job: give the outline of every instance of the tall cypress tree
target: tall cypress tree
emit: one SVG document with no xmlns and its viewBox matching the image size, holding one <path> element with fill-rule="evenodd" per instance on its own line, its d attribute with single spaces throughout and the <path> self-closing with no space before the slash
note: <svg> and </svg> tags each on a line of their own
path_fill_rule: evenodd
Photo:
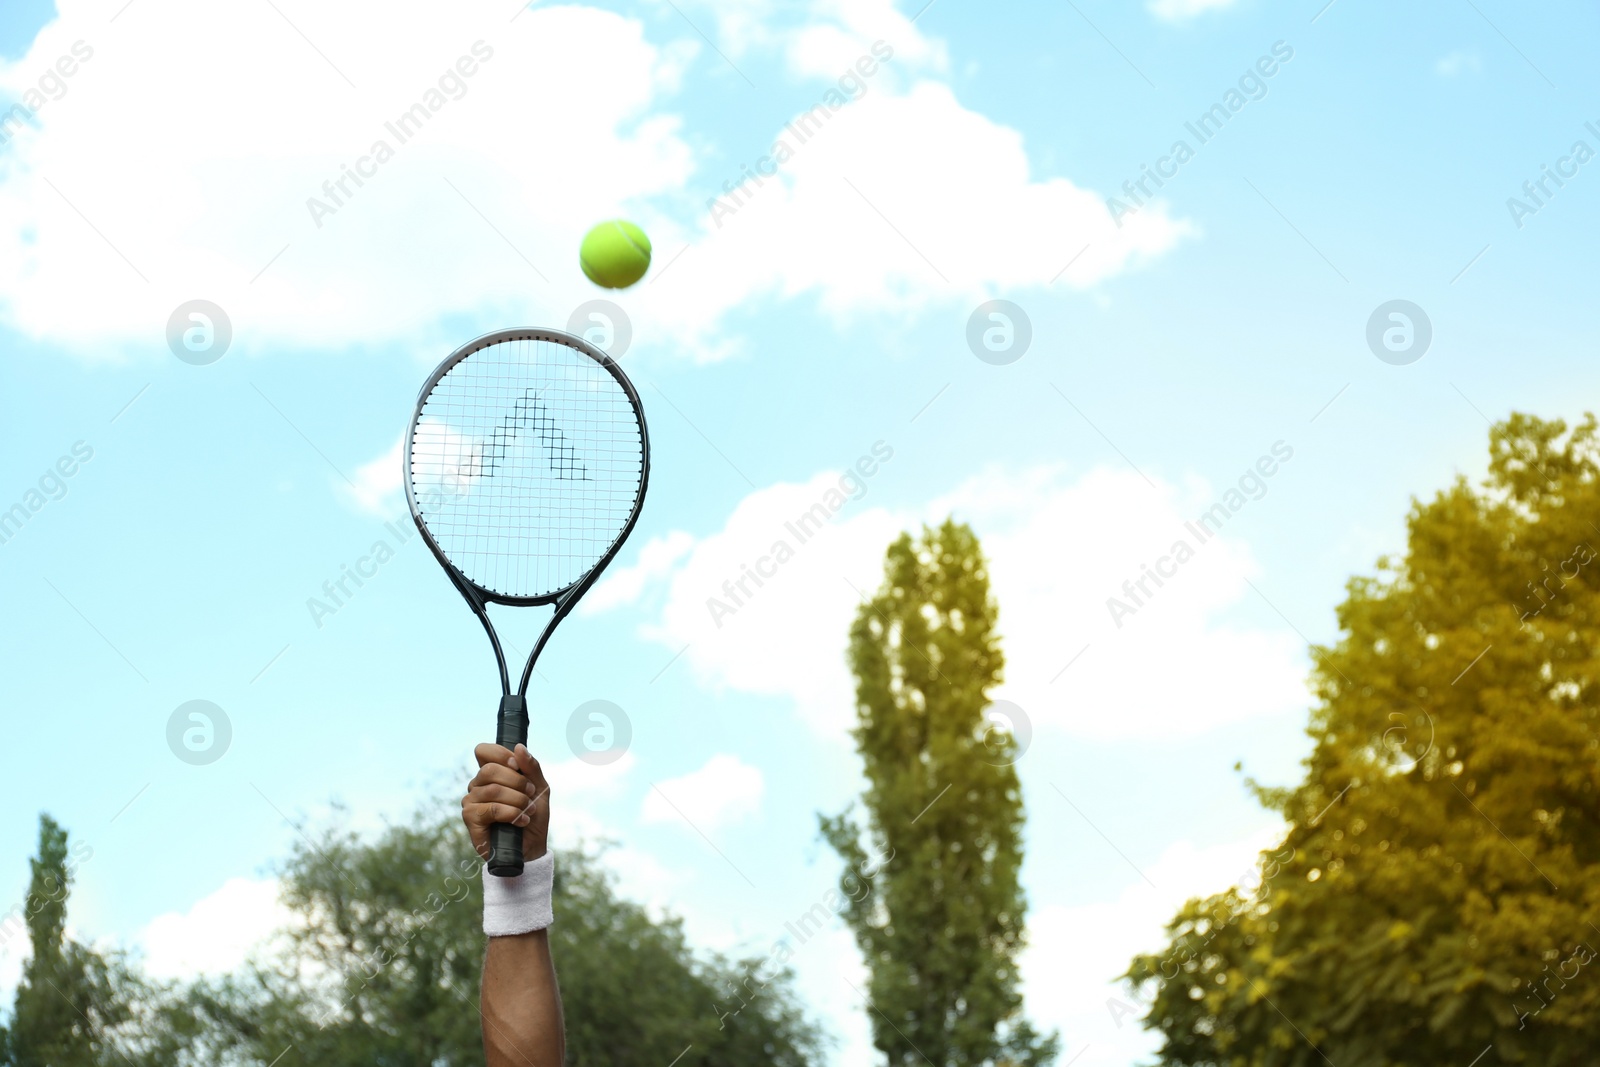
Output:
<svg viewBox="0 0 1600 1067">
<path fill-rule="evenodd" d="M 24 910 L 32 951 L 18 987 L 10 1030 L 0 1035 L 0 1061 L 15 1067 L 93 1067 L 112 1055 L 110 1034 L 131 1015 L 117 980 L 117 969 L 98 954 L 65 936 L 66 908 L 74 865 L 69 858 L 68 833 L 47 815 L 41 815 L 38 857 L 31 862 L 31 880 Z"/>
<path fill-rule="evenodd" d="M 915 540 L 906 533 L 888 548 L 884 585 L 859 609 L 850 632 L 848 659 L 856 680 L 858 722 L 854 735 L 867 777 L 865 830 L 847 813 L 821 820 L 823 834 L 848 865 L 840 885 L 851 902 L 844 914 L 867 960 L 874 1041 L 892 1066 L 932 1063 L 937 1067 L 976 1067 L 983 1064 L 1044 1064 L 1056 1056 L 1057 1038 L 1041 1038 L 1022 1016 L 1016 955 L 1024 945 L 1025 898 L 1019 884 L 1024 814 L 1015 766 L 1015 739 L 990 733 L 983 713 L 1002 674 L 1003 658 L 995 629 L 997 612 L 978 539 L 968 526 L 949 520 Z M 871 880 L 872 892 L 862 893 L 858 876 Z"/>
</svg>

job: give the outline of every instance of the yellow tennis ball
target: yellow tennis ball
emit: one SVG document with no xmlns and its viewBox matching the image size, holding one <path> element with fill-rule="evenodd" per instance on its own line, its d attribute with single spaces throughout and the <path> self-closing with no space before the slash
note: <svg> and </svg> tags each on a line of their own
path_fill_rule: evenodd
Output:
<svg viewBox="0 0 1600 1067">
<path fill-rule="evenodd" d="M 580 249 L 580 264 L 586 276 L 598 285 L 613 289 L 627 288 L 641 279 L 649 267 L 652 249 L 649 239 L 639 227 L 629 221 L 617 219 L 604 222 L 591 229 L 583 239 Z"/>
</svg>

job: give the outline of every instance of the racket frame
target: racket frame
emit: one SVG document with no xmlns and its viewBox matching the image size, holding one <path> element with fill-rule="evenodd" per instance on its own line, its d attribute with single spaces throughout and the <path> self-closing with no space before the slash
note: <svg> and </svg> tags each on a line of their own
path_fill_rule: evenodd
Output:
<svg viewBox="0 0 1600 1067">
<path fill-rule="evenodd" d="M 420 391 L 403 443 L 403 484 L 412 519 L 427 546 L 479 620 L 489 638 L 496 660 L 502 693 L 498 717 L 496 743 L 509 750 L 527 741 L 529 720 L 525 695 L 536 663 L 552 633 L 613 560 L 634 529 L 643 507 L 649 483 L 650 455 L 648 427 L 638 392 L 616 361 L 585 339 L 560 330 L 530 327 L 505 329 L 485 334 L 458 347 L 432 372 Z M 477 352 L 498 344 L 521 340 L 562 344 L 591 358 L 612 376 L 628 398 L 638 422 L 641 446 L 640 484 L 630 516 L 605 554 L 585 573 L 564 588 L 534 597 L 516 596 L 494 592 L 472 581 L 449 559 L 434 538 L 420 512 L 412 472 L 413 445 L 424 408 L 435 387 L 457 365 Z M 520 607 L 554 605 L 555 611 L 538 638 L 524 666 L 518 688 L 513 693 L 503 647 L 486 608 L 491 603 Z M 489 870 L 494 876 L 520 875 L 523 865 L 522 829 L 506 823 L 491 826 Z"/>
</svg>

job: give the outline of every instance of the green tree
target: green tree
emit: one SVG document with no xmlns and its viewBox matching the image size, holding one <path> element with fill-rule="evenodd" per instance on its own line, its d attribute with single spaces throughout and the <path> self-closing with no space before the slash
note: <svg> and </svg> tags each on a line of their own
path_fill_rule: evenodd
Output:
<svg viewBox="0 0 1600 1067">
<path fill-rule="evenodd" d="M 997 611 L 978 540 L 969 527 L 948 520 L 937 529 L 925 528 L 920 541 L 903 534 L 888 550 L 884 585 L 858 611 L 850 632 L 848 660 L 855 677 L 858 721 L 854 736 L 867 776 L 865 835 L 849 813 L 821 820 L 823 834 L 847 863 L 841 886 L 850 902 L 844 912 L 870 969 L 869 1001 L 875 1044 L 894 1066 L 930 1063 L 938 1067 L 1047 1063 L 1058 1051 L 1056 1037 L 1041 1038 L 1022 1016 L 1016 956 L 1024 944 L 1025 898 L 1019 884 L 1024 819 L 1013 736 L 990 730 L 984 716 L 991 689 L 1001 681 L 1003 659 L 995 629 Z M 873 892 L 861 893 L 856 875 L 869 878 Z"/>
<path fill-rule="evenodd" d="M 225 979 L 195 985 L 186 996 L 195 1062 L 366 1067 L 392 1065 L 454 1067 L 483 1064 L 477 1001 L 483 956 L 481 863 L 466 844 L 457 809 L 421 812 L 411 825 L 392 827 L 372 842 L 334 830 L 298 845 L 282 872 L 284 900 L 298 918 L 280 954 Z M 572 852 L 558 855 L 551 940 L 562 991 L 571 1067 L 678 1063 L 679 1067 L 805 1067 L 818 1055 L 818 1034 L 797 1009 L 787 971 L 765 973 L 758 984 L 747 980 L 757 963 L 695 956 L 675 919 L 654 923 L 641 906 L 616 897 L 612 882 L 590 855 Z M 738 984 L 744 993 L 742 1011 L 723 994 Z"/>
<path fill-rule="evenodd" d="M 1257 793 L 1288 820 L 1288 833 L 1253 885 L 1187 904 L 1171 923 L 1166 950 L 1134 959 L 1127 977 L 1153 1000 L 1144 1024 L 1162 1034 L 1161 1063 L 1245 1067 L 1466 1065 L 1493 1049 L 1484 1062 L 1587 1063 L 1600 1039 L 1600 803 L 1600 454 L 1592 415 L 1576 427 L 1517 414 L 1491 431 L 1489 477 L 1475 490 L 1464 478 L 1410 512 L 1405 558 L 1379 561 L 1378 576 L 1352 579 L 1337 616 L 1342 635 L 1335 648 L 1314 648 L 1313 744 L 1300 785 Z"/>
<path fill-rule="evenodd" d="M 26 927 L 32 948 L 16 992 L 9 1027 L 0 1028 L 0 1063 L 12 1067 L 91 1067 L 114 1060 L 144 1063 L 153 1047 L 130 1034 L 145 1014 L 139 1005 L 149 987 L 138 981 L 119 956 L 101 954 L 66 937 L 66 914 L 72 879 L 78 865 L 93 854 L 84 846 L 69 847 L 68 833 L 48 815 L 41 815 L 38 854 L 31 862 L 30 888 L 22 905 L 0 919 L 0 929 L 8 940 Z"/>
</svg>

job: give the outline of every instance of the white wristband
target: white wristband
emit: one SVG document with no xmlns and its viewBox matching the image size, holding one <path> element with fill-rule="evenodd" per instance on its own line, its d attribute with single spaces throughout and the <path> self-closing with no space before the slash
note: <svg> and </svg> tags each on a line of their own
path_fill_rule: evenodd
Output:
<svg viewBox="0 0 1600 1067">
<path fill-rule="evenodd" d="M 552 898 L 554 865 L 553 853 L 547 851 L 544 856 L 525 865 L 523 874 L 513 877 L 495 877 L 484 870 L 484 932 L 491 937 L 518 935 L 547 928 L 553 923 Z"/>
</svg>

